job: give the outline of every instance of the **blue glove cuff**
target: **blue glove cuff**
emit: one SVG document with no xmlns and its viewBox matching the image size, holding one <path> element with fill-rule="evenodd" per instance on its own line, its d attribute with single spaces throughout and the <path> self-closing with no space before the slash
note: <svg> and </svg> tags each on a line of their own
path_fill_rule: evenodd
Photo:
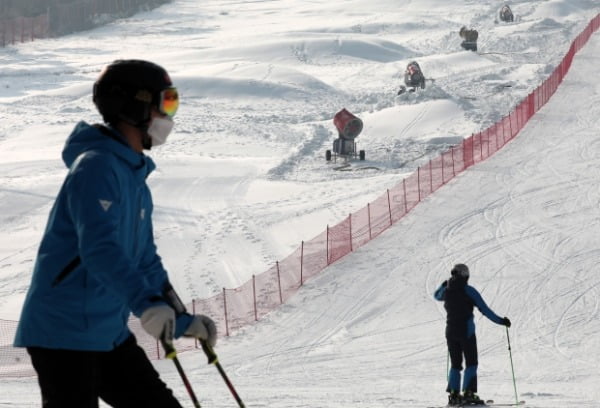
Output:
<svg viewBox="0 0 600 408">
<path fill-rule="evenodd" d="M 190 313 L 183 313 L 177 317 L 176 320 L 175 334 L 175 338 L 179 338 L 182 337 L 187 330 L 194 318 L 194 316 L 189 314 Z"/>
</svg>

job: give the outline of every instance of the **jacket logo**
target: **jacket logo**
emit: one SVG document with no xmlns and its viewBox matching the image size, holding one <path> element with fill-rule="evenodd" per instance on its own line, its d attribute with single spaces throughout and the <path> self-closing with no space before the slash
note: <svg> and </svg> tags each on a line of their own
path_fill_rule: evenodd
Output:
<svg viewBox="0 0 600 408">
<path fill-rule="evenodd" d="M 100 199 L 99 202 L 101 206 L 104 210 L 105 212 L 108 211 L 112 204 L 112 201 L 104 200 Z"/>
</svg>

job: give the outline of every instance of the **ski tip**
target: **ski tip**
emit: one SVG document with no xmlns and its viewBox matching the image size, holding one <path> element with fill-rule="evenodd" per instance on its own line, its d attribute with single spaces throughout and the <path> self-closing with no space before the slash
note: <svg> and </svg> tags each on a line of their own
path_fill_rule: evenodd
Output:
<svg viewBox="0 0 600 408">
<path fill-rule="evenodd" d="M 486 400 L 486 406 L 493 407 L 512 407 L 523 406 L 527 403 L 523 400 L 517 402 L 507 403 L 496 403 L 492 400 L 488 400 L 487 402 Z"/>
</svg>

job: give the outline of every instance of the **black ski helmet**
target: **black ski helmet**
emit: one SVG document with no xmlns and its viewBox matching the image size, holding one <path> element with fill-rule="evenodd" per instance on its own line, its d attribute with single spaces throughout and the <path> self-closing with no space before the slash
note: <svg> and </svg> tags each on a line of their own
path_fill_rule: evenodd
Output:
<svg viewBox="0 0 600 408">
<path fill-rule="evenodd" d="M 451 275 L 460 277 L 466 280 L 470 279 L 469 278 L 469 268 L 464 264 L 455 264 L 451 271 Z"/>
<path fill-rule="evenodd" d="M 139 128 L 144 128 L 148 126 L 151 116 L 151 106 L 158 107 L 161 92 L 166 89 L 172 87 L 172 82 L 166 70 L 157 64 L 142 60 L 131 59 L 129 60 L 117 60 L 108 65 L 100 75 L 94 85 L 93 92 L 93 101 L 106 123 L 114 125 L 118 120 L 123 120 L 132 125 Z"/>
</svg>

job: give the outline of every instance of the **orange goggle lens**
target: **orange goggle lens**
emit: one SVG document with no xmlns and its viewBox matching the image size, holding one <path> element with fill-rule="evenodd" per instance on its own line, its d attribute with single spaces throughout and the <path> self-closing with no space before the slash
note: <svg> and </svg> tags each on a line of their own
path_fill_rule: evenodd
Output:
<svg viewBox="0 0 600 408">
<path fill-rule="evenodd" d="M 179 105 L 179 99 L 178 92 L 176 88 L 167 88 L 161 92 L 160 97 L 159 111 L 164 114 L 170 117 L 174 117 L 178 109 Z"/>
</svg>

